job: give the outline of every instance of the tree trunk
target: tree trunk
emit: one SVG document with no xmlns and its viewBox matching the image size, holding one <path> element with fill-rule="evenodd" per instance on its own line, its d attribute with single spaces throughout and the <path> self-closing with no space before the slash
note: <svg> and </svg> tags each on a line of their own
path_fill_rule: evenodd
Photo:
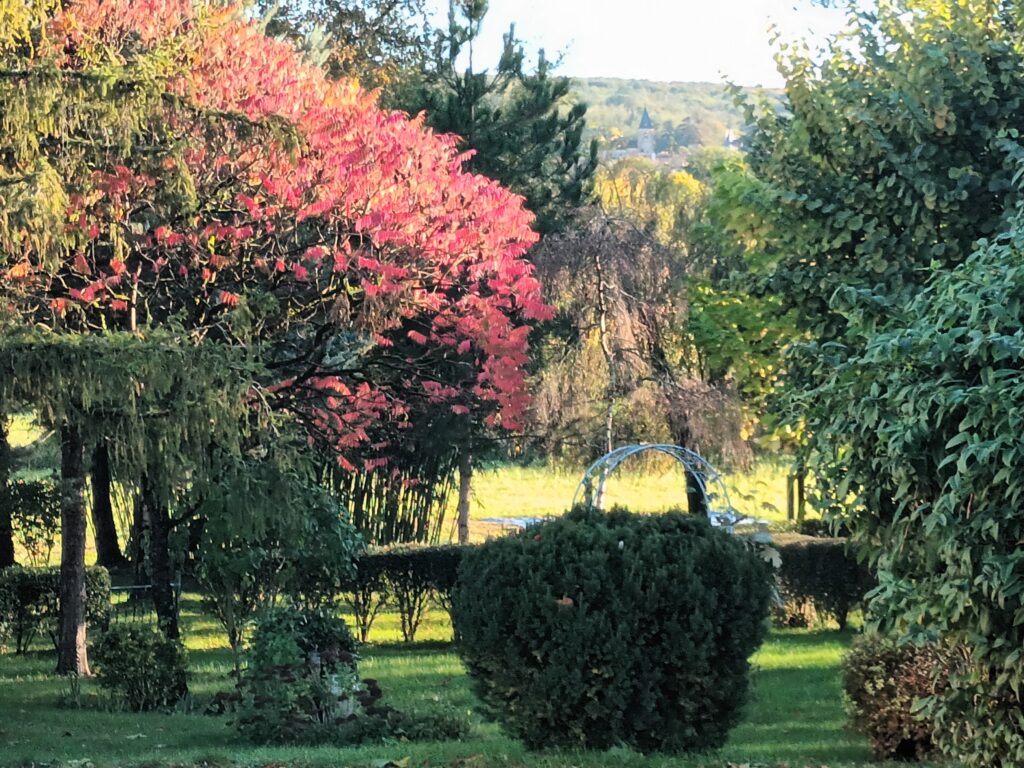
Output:
<svg viewBox="0 0 1024 768">
<path fill-rule="evenodd" d="M 92 512 L 94 539 L 97 556 L 97 564 L 110 569 L 123 567 L 127 561 L 120 549 L 114 517 L 111 496 L 111 476 L 108 450 L 105 445 L 99 444 L 94 451 L 91 476 L 93 501 Z"/>
<path fill-rule="evenodd" d="M 180 641 L 177 598 L 174 569 L 171 558 L 170 543 L 171 524 L 168 508 L 155 492 L 148 474 L 141 479 L 141 502 L 147 527 L 146 536 L 148 569 L 151 579 L 151 592 L 159 628 L 169 640 Z M 180 699 L 187 693 L 187 682 L 183 674 L 176 682 L 176 691 Z"/>
<path fill-rule="evenodd" d="M 686 469 L 685 475 L 688 510 L 690 514 L 706 516 L 709 512 L 703 487 L 704 478 L 697 473 Z M 693 451 L 692 436 L 688 417 L 679 403 L 673 403 L 670 398 L 669 403 L 670 412 L 669 417 L 671 430 L 676 444 Z"/>
<path fill-rule="evenodd" d="M 86 676 L 90 674 L 86 644 L 86 614 L 85 561 L 87 518 L 84 467 L 84 446 L 77 427 L 66 425 L 61 430 L 61 537 L 60 604 L 57 670 L 59 674 Z"/>
<path fill-rule="evenodd" d="M 607 382 L 605 394 L 604 446 L 603 453 L 611 453 L 614 448 L 614 407 L 618 386 L 616 362 L 608 327 L 608 318 L 609 310 L 608 293 L 609 287 L 605 280 L 603 263 L 600 249 L 595 249 L 594 265 L 597 287 L 598 326 L 600 347 L 607 366 Z M 602 470 L 595 506 L 598 510 L 603 508 L 604 485 L 607 478 L 606 470 Z"/>
<path fill-rule="evenodd" d="M 142 502 L 141 491 L 135 494 L 133 501 L 133 514 L 132 527 L 128 545 L 128 551 L 134 574 L 134 584 L 139 585 L 146 585 L 151 582 L 147 565 L 146 544 L 148 533 L 147 508 Z"/>
<path fill-rule="evenodd" d="M 147 475 L 142 482 L 142 503 L 147 524 L 146 536 L 148 568 L 151 580 L 151 592 L 159 627 L 169 639 L 176 640 L 180 639 L 180 635 L 174 583 L 175 579 L 170 550 L 170 523 L 169 514 L 166 506 L 153 491 L 152 485 Z"/>
<path fill-rule="evenodd" d="M 460 451 L 459 464 L 458 528 L 458 544 L 464 545 L 469 543 L 470 516 L 470 496 L 473 468 L 471 451 L 467 445 Z"/>
<path fill-rule="evenodd" d="M 13 536 L 13 524 L 10 507 L 5 500 L 0 505 L 0 568 L 16 565 Z M 9 480 L 11 465 L 11 456 L 7 433 L 7 423 L 5 414 L 0 414 L 0 494 L 5 489 Z"/>
</svg>

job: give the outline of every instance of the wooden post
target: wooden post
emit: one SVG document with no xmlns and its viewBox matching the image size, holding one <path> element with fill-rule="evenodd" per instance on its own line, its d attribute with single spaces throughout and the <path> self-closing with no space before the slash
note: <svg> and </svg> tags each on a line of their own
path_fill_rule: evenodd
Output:
<svg viewBox="0 0 1024 768">
<path fill-rule="evenodd" d="M 468 446 L 464 446 L 460 451 L 459 462 L 459 487 L 458 510 L 458 544 L 464 545 L 469 543 L 470 522 L 471 486 L 473 469 L 471 452 Z"/>
<path fill-rule="evenodd" d="M 795 514 L 795 499 L 794 488 L 795 478 L 793 474 L 787 475 L 786 487 L 787 521 L 793 521 Z"/>
</svg>

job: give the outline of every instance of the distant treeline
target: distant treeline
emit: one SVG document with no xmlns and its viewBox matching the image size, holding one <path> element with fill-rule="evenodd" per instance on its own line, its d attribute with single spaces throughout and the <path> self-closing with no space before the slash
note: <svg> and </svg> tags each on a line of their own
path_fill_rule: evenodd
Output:
<svg viewBox="0 0 1024 768">
<path fill-rule="evenodd" d="M 573 81 L 573 96 L 588 105 L 587 126 L 589 132 L 603 141 L 606 148 L 625 146 L 635 138 L 643 110 L 647 108 L 656 130 L 656 149 L 660 152 L 689 147 L 723 145 L 728 131 L 741 134 L 744 122 L 741 110 L 737 108 L 723 84 L 688 82 L 662 82 L 608 78 L 580 78 Z"/>
</svg>

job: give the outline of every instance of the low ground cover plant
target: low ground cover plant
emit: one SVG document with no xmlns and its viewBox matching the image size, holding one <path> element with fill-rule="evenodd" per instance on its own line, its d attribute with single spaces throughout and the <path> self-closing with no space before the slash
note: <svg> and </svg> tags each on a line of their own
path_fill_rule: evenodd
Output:
<svg viewBox="0 0 1024 768">
<path fill-rule="evenodd" d="M 235 723 L 242 736 L 255 744 L 331 744 L 348 745 L 399 739 L 406 740 L 460 739 L 469 733 L 470 725 L 465 715 L 453 711 L 403 712 L 381 703 L 382 692 L 376 680 L 359 677 L 357 645 L 345 622 L 321 610 L 305 610 L 281 605 L 264 612 L 257 618 L 240 684 L 241 700 L 235 713 Z"/>
<path fill-rule="evenodd" d="M 712 528 L 707 520 L 677 512 L 645 517 L 619 510 L 606 514 L 579 507 L 564 517 L 485 544 L 465 556 L 453 596 L 453 615 L 460 653 L 479 695 L 509 732 L 532 748 L 555 746 L 602 749 L 624 744 L 642 751 L 682 752 L 720 747 L 739 718 L 748 688 L 748 658 L 764 639 L 771 586 L 770 567 L 739 538 Z"/>
</svg>

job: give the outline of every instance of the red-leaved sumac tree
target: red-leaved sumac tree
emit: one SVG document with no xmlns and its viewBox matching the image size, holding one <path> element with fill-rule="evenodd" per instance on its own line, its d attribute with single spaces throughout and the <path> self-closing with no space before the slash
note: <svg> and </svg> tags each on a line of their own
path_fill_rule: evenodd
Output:
<svg viewBox="0 0 1024 768">
<path fill-rule="evenodd" d="M 170 331 L 189 344 L 220 344 L 256 355 L 261 365 L 248 394 L 254 407 L 278 414 L 313 448 L 330 457 L 337 471 L 398 471 L 393 462 L 422 414 L 448 412 L 453 419 L 514 429 L 526 405 L 525 375 L 528 323 L 549 313 L 524 254 L 536 239 L 521 200 L 490 180 L 465 172 L 453 138 L 433 134 L 417 120 L 383 110 L 354 84 L 330 80 L 288 44 L 267 38 L 240 8 L 199 0 L 83 0 L 39 2 L 7 2 L 0 40 L 0 310 L 5 328 L 40 326 L 65 335 Z M 130 466 L 143 490 L 157 482 L 162 456 L 155 450 Z M 69 457 L 89 447 L 75 444 L 80 424 L 57 424 L 67 435 Z M 67 524 L 85 526 L 66 498 Z M 182 478 L 170 478 L 161 487 L 178 489 Z"/>
</svg>

